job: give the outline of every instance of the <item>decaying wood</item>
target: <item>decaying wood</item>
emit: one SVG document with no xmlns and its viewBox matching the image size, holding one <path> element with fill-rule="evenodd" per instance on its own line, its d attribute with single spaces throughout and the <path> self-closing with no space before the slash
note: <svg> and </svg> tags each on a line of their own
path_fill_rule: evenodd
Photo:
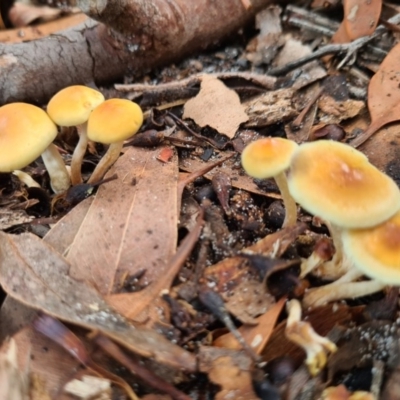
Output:
<svg viewBox="0 0 400 400">
<path fill-rule="evenodd" d="M 227 0 L 223 1 L 203 0 L 190 1 L 184 0 L 140 0 L 114 1 L 79 0 L 78 5 L 84 12 L 101 23 L 90 20 L 73 28 L 33 42 L 0 45 L 0 102 L 22 101 L 45 102 L 57 91 L 67 85 L 94 82 L 98 84 L 118 80 L 125 74 L 137 75 L 157 66 L 177 60 L 188 54 L 209 46 L 236 31 L 252 18 L 258 11 L 270 3 L 270 0 L 252 0 L 252 7 L 246 9 L 241 0 Z"/>
</svg>

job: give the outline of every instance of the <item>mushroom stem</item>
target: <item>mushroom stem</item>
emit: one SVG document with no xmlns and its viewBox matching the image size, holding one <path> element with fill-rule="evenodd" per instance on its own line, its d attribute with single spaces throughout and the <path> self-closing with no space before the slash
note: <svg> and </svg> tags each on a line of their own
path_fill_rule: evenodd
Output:
<svg viewBox="0 0 400 400">
<path fill-rule="evenodd" d="M 49 174 L 50 178 L 50 184 L 53 191 L 57 194 L 65 191 L 69 188 L 71 183 L 69 174 L 67 170 L 63 160 L 55 145 L 51 143 L 47 148 L 41 155 L 45 166 Z"/>
<path fill-rule="evenodd" d="M 294 200 L 289 191 L 286 176 L 284 171 L 274 177 L 276 183 L 280 191 L 284 205 L 285 209 L 285 218 L 283 223 L 282 228 L 295 225 L 297 221 L 297 206 Z"/>
<path fill-rule="evenodd" d="M 387 285 L 376 280 L 356 282 L 353 282 L 364 274 L 354 267 L 349 270 L 339 279 L 332 283 L 307 291 L 303 299 L 303 306 L 304 308 L 321 306 L 329 302 L 350 298 L 355 298 L 371 294 L 380 291 Z"/>
<path fill-rule="evenodd" d="M 114 163 L 118 158 L 121 151 L 123 147 L 123 141 L 110 144 L 109 148 L 96 167 L 88 181 L 89 184 L 92 184 L 102 179 L 107 171 Z"/>
<path fill-rule="evenodd" d="M 321 265 L 316 268 L 315 275 L 327 280 L 335 280 L 341 277 L 347 273 L 350 269 L 351 265 L 343 253 L 342 232 L 341 228 L 329 222 L 325 222 L 328 228 L 335 248 L 335 252 L 331 260 L 325 262 Z"/>
<path fill-rule="evenodd" d="M 285 330 L 286 337 L 292 342 L 303 348 L 307 355 L 306 362 L 310 373 L 313 377 L 320 372 L 326 365 L 329 353 L 337 352 L 337 346 L 330 340 L 317 334 L 309 322 L 301 321 L 301 306 L 298 300 L 294 299 L 287 303 L 287 310 L 288 314 L 287 323 Z"/>
<path fill-rule="evenodd" d="M 71 181 L 72 185 L 76 185 L 83 182 L 81 172 L 82 163 L 86 152 L 88 143 L 87 130 L 87 122 L 85 122 L 76 126 L 79 137 L 79 140 L 75 149 L 72 156 L 71 165 Z"/>
<path fill-rule="evenodd" d="M 20 181 L 25 184 L 28 188 L 32 187 L 36 187 L 40 188 L 41 187 L 39 183 L 37 182 L 28 174 L 27 173 L 20 170 L 15 170 L 11 173 L 16 176 L 17 176 Z"/>
</svg>

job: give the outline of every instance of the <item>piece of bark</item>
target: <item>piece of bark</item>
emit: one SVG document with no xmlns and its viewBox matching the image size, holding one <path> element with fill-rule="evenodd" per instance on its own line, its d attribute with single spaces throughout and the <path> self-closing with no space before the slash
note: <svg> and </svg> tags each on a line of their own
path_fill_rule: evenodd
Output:
<svg viewBox="0 0 400 400">
<path fill-rule="evenodd" d="M 9 45 L 0 43 L 0 103 L 24 100 L 39 103 L 46 102 L 55 92 L 68 85 L 95 82 L 99 84 L 118 80 L 125 74 L 139 75 L 157 66 L 178 60 L 186 55 L 205 48 L 228 36 L 250 21 L 257 11 L 269 4 L 271 0 L 253 0 L 251 8 L 245 9 L 241 0 L 226 0 L 222 1 L 202 0 L 191 1 L 183 0 L 133 0 L 122 2 L 111 0 L 107 2 L 79 0 L 77 5 L 88 15 L 108 25 L 108 27 L 90 20 L 76 27 L 36 41 Z"/>
</svg>

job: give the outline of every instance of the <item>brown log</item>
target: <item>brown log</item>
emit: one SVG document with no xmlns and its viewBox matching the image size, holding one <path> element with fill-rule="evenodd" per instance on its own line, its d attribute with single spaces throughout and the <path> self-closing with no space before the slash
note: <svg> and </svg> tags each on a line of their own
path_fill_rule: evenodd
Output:
<svg viewBox="0 0 400 400">
<path fill-rule="evenodd" d="M 272 0 L 253 0 L 251 8 L 245 8 L 243 0 L 78 0 L 79 7 L 91 17 L 97 19 L 101 24 L 91 20 L 74 28 L 31 42 L 12 44 L 0 44 L 0 104 L 15 101 L 27 101 L 44 104 L 59 89 L 72 84 L 83 84 L 93 82 L 100 84 L 114 82 L 127 74 L 140 75 L 155 67 L 171 62 L 175 62 L 187 55 L 215 44 L 244 26 L 261 9 L 269 4 Z"/>
</svg>

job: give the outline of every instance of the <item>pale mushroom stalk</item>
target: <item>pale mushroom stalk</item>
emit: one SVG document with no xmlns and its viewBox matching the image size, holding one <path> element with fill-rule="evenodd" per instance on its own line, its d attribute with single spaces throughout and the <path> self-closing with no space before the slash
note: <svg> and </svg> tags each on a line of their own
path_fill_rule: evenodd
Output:
<svg viewBox="0 0 400 400">
<path fill-rule="evenodd" d="M 288 184 L 285 171 L 289 169 L 292 158 L 298 147 L 296 143 L 288 139 L 273 137 L 267 137 L 265 138 L 256 140 L 248 144 L 244 149 L 241 156 L 241 161 L 243 168 L 248 175 L 257 179 L 261 179 L 274 178 L 279 189 L 286 209 L 283 227 L 295 226 L 297 218 L 297 206 L 292 196 L 289 191 Z"/>
<path fill-rule="evenodd" d="M 123 141 L 110 144 L 107 151 L 97 165 L 95 169 L 90 177 L 88 181 L 89 184 L 92 184 L 101 180 L 104 176 L 108 170 L 115 162 L 118 158 L 121 151 L 123 147 Z"/>
<path fill-rule="evenodd" d="M 285 209 L 285 218 L 283 223 L 282 228 L 295 225 L 297 220 L 297 206 L 294 200 L 289 191 L 286 177 L 284 171 L 274 177 L 276 183 L 281 194 Z"/>
<path fill-rule="evenodd" d="M 81 171 L 81 167 L 87 148 L 88 144 L 87 129 L 87 122 L 81 124 L 76 126 L 79 137 L 79 139 L 72 156 L 71 165 L 71 181 L 72 185 L 76 185 L 83 182 Z"/>
<path fill-rule="evenodd" d="M 333 283 L 310 290 L 306 294 L 303 299 L 303 307 L 307 308 L 312 307 L 316 307 L 324 305 L 329 302 L 366 296 L 383 290 L 387 285 L 376 280 L 370 280 L 372 281 L 349 282 L 338 284 L 337 281 Z"/>
<path fill-rule="evenodd" d="M 285 334 L 288 339 L 299 346 L 303 348 L 307 355 L 306 361 L 310 374 L 313 376 L 317 375 L 325 366 L 327 362 L 327 355 L 336 351 L 337 349 L 336 345 L 328 339 L 317 334 L 309 322 L 301 321 L 301 306 L 299 300 L 293 299 L 287 303 L 287 310 L 288 314 L 287 323 L 285 330 Z"/>
<path fill-rule="evenodd" d="M 88 121 L 87 135 L 89 140 L 110 145 L 106 153 L 100 161 L 88 181 L 88 183 L 93 184 L 101 180 L 107 171 L 114 163 L 118 158 L 123 146 L 124 141 L 137 133 L 143 122 L 143 113 L 139 105 L 127 99 L 108 99 L 94 109 L 90 115 Z"/>
<path fill-rule="evenodd" d="M 55 145 L 51 143 L 47 148 L 41 155 L 42 159 L 50 177 L 50 184 L 53 191 L 57 194 L 66 191 L 70 186 L 70 177 L 66 167 L 62 158 Z"/>
<path fill-rule="evenodd" d="M 50 117 L 57 125 L 68 127 L 76 125 L 79 137 L 78 143 L 73 153 L 71 163 L 71 181 L 74 186 L 83 182 L 81 172 L 81 165 L 88 145 L 87 126 L 88 119 L 93 110 L 105 100 L 103 94 L 98 91 L 88 87 L 80 85 L 75 85 L 64 88 L 54 95 L 50 100 L 47 107 L 47 112 Z"/>
<path fill-rule="evenodd" d="M 337 226 L 329 222 L 325 222 L 330 232 L 330 235 L 332 239 L 335 250 L 332 259 L 325 258 L 326 255 L 323 249 L 315 249 L 309 258 L 304 260 L 301 265 L 301 278 L 305 277 L 308 273 L 313 272 L 313 275 L 320 277 L 327 280 L 334 280 L 339 278 L 345 274 L 349 269 L 350 265 L 343 252 L 343 247 L 341 235 L 342 230 Z"/>
<path fill-rule="evenodd" d="M 324 263 L 332 258 L 333 247 L 329 239 L 324 237 L 318 240 L 314 247 L 314 249 L 311 255 L 307 259 L 303 259 L 301 266 L 301 270 L 300 277 L 303 278 L 309 273 Z"/>
<path fill-rule="evenodd" d="M 25 184 L 28 188 L 32 187 L 36 187 L 40 188 L 41 187 L 39 183 L 37 182 L 28 174 L 27 173 L 20 170 L 15 170 L 11 173 L 16 176 L 17 176 L 20 181 Z"/>
<path fill-rule="evenodd" d="M 329 280 L 334 280 L 339 278 L 347 273 L 351 267 L 351 263 L 347 260 L 343 251 L 342 233 L 342 229 L 335 225 L 331 223 L 325 222 L 328 228 L 335 248 L 335 252 L 331 260 L 323 262 L 321 265 L 316 268 L 315 275 L 323 278 Z"/>
</svg>

